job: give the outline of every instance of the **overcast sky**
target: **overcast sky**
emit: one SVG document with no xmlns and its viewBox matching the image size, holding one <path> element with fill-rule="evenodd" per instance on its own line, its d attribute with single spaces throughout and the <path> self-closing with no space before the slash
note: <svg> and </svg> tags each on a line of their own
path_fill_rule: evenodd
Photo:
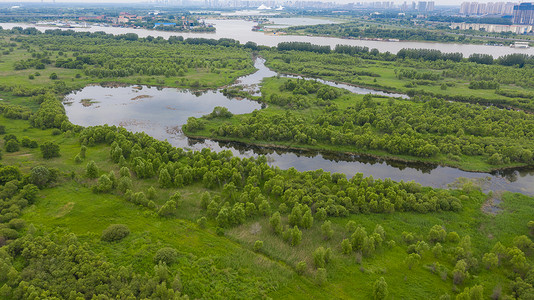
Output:
<svg viewBox="0 0 534 300">
<path fill-rule="evenodd" d="M 81 3 L 139 3 L 156 2 L 153 0 L 152 1 L 146 0 L 56 0 L 57 3 L 63 2 L 64 3 L 74 2 Z M 458 5 L 465 1 L 469 1 L 470 0 L 434 0 L 437 5 Z M 0 0 L 0 3 L 18 3 L 22 4 L 26 2 L 41 2 L 41 0 L 21 0 L 17 1 L 11 0 Z M 329 0 L 326 2 L 339 2 L 343 3 L 358 2 L 376 2 L 373 0 Z M 470 1 L 472 2 L 479 2 L 483 3 L 492 2 L 530 2 L 528 1 L 522 1 L 500 0 L 483 0 L 479 1 Z M 405 1 L 410 3 L 414 0 L 392 0 L 396 3 L 401 3 Z M 45 3 L 51 3 L 53 0 L 44 0 Z M 393 1 L 391 0 L 375 0 L 378 1 Z M 280 2 L 283 2 L 287 0 L 277 0 Z M 321 0 L 308 0 L 311 1 L 323 1 Z"/>
</svg>

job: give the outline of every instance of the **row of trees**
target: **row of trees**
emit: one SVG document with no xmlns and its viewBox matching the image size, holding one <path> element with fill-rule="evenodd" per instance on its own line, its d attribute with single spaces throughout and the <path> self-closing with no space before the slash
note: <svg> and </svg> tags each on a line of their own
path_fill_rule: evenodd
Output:
<svg viewBox="0 0 534 300">
<path fill-rule="evenodd" d="M 293 142 L 308 146 L 325 145 L 348 147 L 354 152 L 369 150 L 383 150 L 393 154 L 406 154 L 418 157 L 433 157 L 441 153 L 452 157 L 461 155 L 476 156 L 485 156 L 491 164 L 500 164 L 510 162 L 532 163 L 534 147 L 530 141 L 534 127 L 534 120 L 529 114 L 474 105 L 450 102 L 428 98 L 423 98 L 424 104 L 399 101 L 378 101 L 367 95 L 361 100 L 354 100 L 354 104 L 344 109 L 338 109 L 334 103 L 311 116 L 288 111 L 284 114 L 275 114 L 256 111 L 249 115 L 233 117 L 239 118 L 239 122 L 224 122 L 212 132 L 221 138 L 247 138 L 252 141 L 283 142 Z M 264 95 L 271 103 L 280 104 L 274 99 L 292 99 L 282 94 Z M 281 90 L 286 90 L 288 85 L 305 85 L 303 81 L 290 80 L 280 83 Z M 195 132 L 197 127 L 187 125 L 186 132 Z M 306 88 L 293 86 L 293 90 Z"/>
</svg>

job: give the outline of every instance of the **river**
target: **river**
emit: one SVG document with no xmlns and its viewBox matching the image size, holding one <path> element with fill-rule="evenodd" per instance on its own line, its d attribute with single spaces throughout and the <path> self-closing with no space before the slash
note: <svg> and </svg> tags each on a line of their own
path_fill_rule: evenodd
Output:
<svg viewBox="0 0 534 300">
<path fill-rule="evenodd" d="M 333 48 L 338 44 L 369 47 L 371 49 L 375 48 L 382 52 L 388 52 L 395 53 L 404 48 L 436 49 L 445 52 L 460 52 L 466 57 L 474 53 L 489 54 L 495 57 L 513 53 L 521 53 L 534 55 L 534 48 L 524 49 L 501 46 L 472 45 L 468 44 L 452 44 L 442 43 L 405 41 L 399 42 L 356 40 L 327 37 L 319 37 L 266 34 L 262 32 L 255 32 L 251 30 L 256 23 L 249 21 L 235 19 L 229 20 L 210 20 L 206 21 L 215 25 L 216 33 L 186 33 L 159 31 L 143 29 L 112 27 L 93 26 L 89 28 L 73 28 L 70 30 L 94 32 L 101 31 L 111 34 L 119 35 L 117 34 L 135 33 L 140 37 L 145 37 L 150 36 L 167 38 L 171 36 L 183 36 L 184 38 L 197 37 L 218 39 L 223 38 L 229 38 L 237 40 L 243 43 L 250 41 L 254 42 L 260 45 L 271 46 L 275 46 L 282 42 L 308 42 L 319 45 L 327 45 Z M 16 26 L 27 27 L 35 27 L 42 31 L 58 27 L 52 27 L 38 26 L 31 24 L 7 23 L 0 23 L 0 26 L 5 29 L 10 29 Z M 324 20 L 307 18 L 294 18 L 303 20 L 299 21 L 292 21 L 291 25 L 324 23 Z M 272 20 L 278 24 L 288 24 L 288 20 L 278 20 L 274 17 Z"/>
<path fill-rule="evenodd" d="M 93 85 L 67 95 L 64 100 L 67 115 L 72 123 L 84 126 L 107 125 L 122 126 L 133 132 L 143 131 L 160 140 L 168 140 L 173 146 L 196 150 L 207 147 L 215 151 L 229 150 L 235 155 L 241 157 L 254 157 L 260 155 L 265 155 L 269 164 L 284 169 L 293 167 L 300 171 L 322 169 L 329 172 L 343 173 L 350 177 L 357 173 L 384 179 L 389 178 L 396 181 L 414 181 L 427 186 L 443 188 L 460 177 L 484 180 L 486 190 L 504 190 L 534 195 L 534 186 L 532 182 L 534 170 L 516 170 L 499 173 L 482 173 L 466 172 L 455 168 L 417 163 L 406 163 L 353 155 L 349 156 L 332 153 L 320 153 L 316 151 L 293 151 L 275 150 L 229 142 L 218 142 L 206 139 L 202 140 L 190 139 L 183 135 L 181 128 L 190 116 L 199 117 L 209 113 L 217 106 L 227 107 L 231 112 L 237 114 L 248 113 L 261 108 L 261 104 L 255 101 L 232 99 L 224 96 L 220 90 L 197 92 L 171 88 L 161 88 L 141 86 L 104 87 Z M 263 78 L 277 75 L 265 66 L 263 58 L 255 61 L 256 72 L 238 79 L 235 84 L 244 85 L 253 93 L 258 93 L 258 85 Z M 321 81 L 328 84 L 348 89 L 352 92 L 362 94 L 370 93 L 391 95 L 384 92 Z M 396 94 L 392 96 L 403 96 Z"/>
</svg>

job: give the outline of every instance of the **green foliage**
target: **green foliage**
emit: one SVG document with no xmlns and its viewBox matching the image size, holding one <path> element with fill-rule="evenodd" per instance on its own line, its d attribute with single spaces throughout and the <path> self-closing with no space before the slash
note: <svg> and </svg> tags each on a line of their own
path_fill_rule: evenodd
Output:
<svg viewBox="0 0 534 300">
<path fill-rule="evenodd" d="M 307 265 L 305 261 L 299 261 L 301 262 L 297 263 L 296 267 L 296 271 L 299 275 L 303 275 L 307 268 Z"/>
<path fill-rule="evenodd" d="M 109 176 L 105 174 L 104 174 L 99 177 L 99 178 L 96 186 L 93 187 L 93 191 L 95 192 L 106 193 L 111 191 L 113 187 L 113 183 Z"/>
<path fill-rule="evenodd" d="M 20 144 L 17 140 L 11 139 L 12 140 L 8 140 L 5 145 L 6 152 L 10 153 L 19 151 L 20 149 Z"/>
<path fill-rule="evenodd" d="M 176 202 L 172 200 L 168 200 L 159 210 L 158 213 L 160 216 L 169 217 L 175 214 L 177 210 L 178 207 Z"/>
<path fill-rule="evenodd" d="M 40 148 L 43 158 L 48 159 L 61 156 L 60 155 L 60 149 L 59 145 L 53 142 L 45 142 L 40 145 Z"/>
<path fill-rule="evenodd" d="M 327 272 L 325 268 L 318 268 L 316 272 L 316 281 L 319 286 L 322 286 L 326 284 L 327 280 Z"/>
<path fill-rule="evenodd" d="M 130 234 L 130 230 L 129 229 L 126 225 L 122 224 L 113 224 L 109 226 L 102 232 L 101 240 L 103 241 L 110 242 L 115 242 L 123 239 L 129 235 Z"/>
<path fill-rule="evenodd" d="M 175 248 L 167 247 L 163 247 L 157 251 L 154 257 L 155 264 L 159 264 L 164 263 L 167 265 L 171 265 L 175 263 L 177 259 L 178 255 L 178 253 Z"/>
<path fill-rule="evenodd" d="M 254 242 L 253 250 L 256 252 L 260 252 L 262 250 L 263 246 L 263 241 L 259 240 L 258 240 Z"/>
<path fill-rule="evenodd" d="M 341 244 L 342 249 L 342 253 L 348 255 L 352 253 L 352 245 L 349 239 L 343 239 L 343 240 Z"/>
<path fill-rule="evenodd" d="M 97 166 L 95 162 L 94 161 L 90 161 L 87 165 L 86 167 L 86 171 L 85 173 L 88 178 L 96 178 L 98 177 L 98 173 L 99 171 Z"/>
<path fill-rule="evenodd" d="M 409 254 L 405 261 L 405 262 L 410 270 L 411 270 L 414 265 L 418 264 L 421 259 L 421 257 L 419 254 L 415 253 L 410 253 L 412 254 Z"/>
<path fill-rule="evenodd" d="M 376 280 L 373 286 L 373 295 L 374 299 L 378 300 L 379 299 L 386 299 L 389 293 L 388 289 L 388 285 L 384 278 L 385 277 L 380 277 L 380 278 Z"/>
<path fill-rule="evenodd" d="M 50 169 L 44 166 L 37 166 L 32 168 L 29 178 L 29 182 L 35 185 L 40 188 L 43 188 L 57 181 L 58 177 L 58 170 L 56 169 Z"/>
<path fill-rule="evenodd" d="M 331 222 L 328 220 L 321 225 L 321 231 L 325 240 L 328 240 L 332 238 L 334 232 L 332 228 Z"/>
</svg>

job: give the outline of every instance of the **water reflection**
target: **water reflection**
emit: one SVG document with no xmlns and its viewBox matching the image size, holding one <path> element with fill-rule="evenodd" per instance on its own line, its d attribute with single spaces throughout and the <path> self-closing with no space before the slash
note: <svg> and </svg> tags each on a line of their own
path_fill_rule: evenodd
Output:
<svg viewBox="0 0 534 300">
<path fill-rule="evenodd" d="M 259 155 L 265 155 L 269 164 L 283 169 L 294 168 L 300 171 L 309 171 L 319 169 L 334 173 L 345 173 L 349 178 L 359 173 L 376 178 L 390 178 L 396 181 L 414 181 L 426 186 L 445 188 L 460 177 L 482 180 L 487 183 L 484 187 L 489 190 L 504 190 L 529 194 L 534 194 L 533 176 L 534 170 L 526 168 L 488 173 L 467 172 L 454 168 L 430 164 L 389 160 L 363 155 L 349 155 L 332 152 L 287 149 L 253 146 L 235 142 L 219 142 L 207 139 L 192 139 L 183 135 L 181 128 L 190 116 L 200 117 L 211 112 L 215 106 L 224 106 L 234 113 L 239 114 L 248 113 L 261 108 L 261 104 L 253 101 L 228 98 L 219 91 L 194 91 L 166 88 L 154 88 L 143 86 L 114 87 L 88 86 L 80 91 L 74 92 L 66 97 L 66 112 L 72 123 L 87 126 L 108 124 L 122 126 L 131 131 L 143 131 L 160 140 L 168 140 L 173 146 L 196 150 L 207 148 L 216 151 L 230 150 L 237 157 L 255 157 Z M 277 74 L 265 67 L 263 59 L 256 59 L 255 67 L 259 70 L 253 74 L 239 78 L 236 84 L 243 85 L 257 94 L 262 79 Z M 336 85 L 360 94 L 383 92 L 343 85 Z M 336 83 L 320 81 L 332 85 Z"/>
</svg>

